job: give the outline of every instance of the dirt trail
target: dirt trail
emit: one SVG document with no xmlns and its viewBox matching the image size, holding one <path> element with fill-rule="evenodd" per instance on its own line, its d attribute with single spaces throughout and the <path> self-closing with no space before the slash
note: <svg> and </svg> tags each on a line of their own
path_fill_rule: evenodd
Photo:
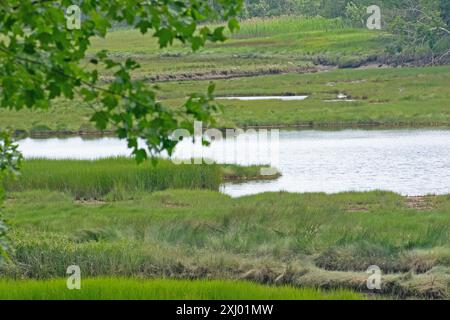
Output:
<svg viewBox="0 0 450 320">
<path fill-rule="evenodd" d="M 135 79 L 151 82 L 160 82 L 183 81 L 199 81 L 216 80 L 251 77 L 266 75 L 276 75 L 294 73 L 313 73 L 331 70 L 337 67 L 325 66 L 317 65 L 319 66 L 311 66 L 276 68 L 261 69 L 248 71 L 238 70 L 217 70 L 202 72 L 189 72 L 183 73 L 163 74 L 149 75 Z M 114 77 L 101 77 L 101 81 L 108 83 L 114 80 Z"/>
<path fill-rule="evenodd" d="M 408 207 L 412 209 L 421 210 L 431 210 L 435 207 L 432 201 L 432 197 L 428 196 L 411 196 L 405 198 L 405 202 Z"/>
</svg>

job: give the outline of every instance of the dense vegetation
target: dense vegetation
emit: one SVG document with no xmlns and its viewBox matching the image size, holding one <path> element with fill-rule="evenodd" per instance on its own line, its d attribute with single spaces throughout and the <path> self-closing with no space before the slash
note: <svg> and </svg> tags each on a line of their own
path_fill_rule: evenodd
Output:
<svg viewBox="0 0 450 320">
<path fill-rule="evenodd" d="M 365 26 L 369 15 L 366 10 L 369 5 L 377 5 L 381 7 L 384 28 L 396 35 L 386 47 L 390 53 L 405 54 L 417 53 L 421 56 L 428 56 L 430 61 L 438 63 L 441 58 L 450 54 L 450 5 L 448 0 L 335 0 L 331 1 L 325 0 L 246 0 L 242 16 L 247 18 L 257 16 L 262 17 L 282 15 L 298 15 L 311 17 L 320 16 L 327 18 L 341 18 L 349 25 L 361 28 Z"/>
<path fill-rule="evenodd" d="M 429 6 L 437 9 L 440 16 L 450 27 L 450 3 L 446 0 L 428 0 L 426 1 L 416 0 L 335 0 L 331 1 L 327 0 L 244 0 L 244 9 L 240 16 L 247 18 L 256 17 L 264 17 L 284 15 L 298 15 L 314 17 L 319 16 L 327 18 L 333 18 L 340 17 L 352 22 L 358 22 L 360 27 L 365 24 L 361 19 L 351 20 L 357 17 L 352 13 L 356 7 L 360 17 L 367 15 L 365 8 L 371 5 L 377 5 L 381 7 L 385 15 L 388 23 L 400 9 L 406 10 L 412 8 L 417 8 Z"/>
<path fill-rule="evenodd" d="M 272 193 L 234 199 L 214 191 L 202 190 L 168 190 L 149 194 L 143 193 L 118 201 L 108 198 L 99 201 L 89 200 L 81 201 L 66 193 L 38 190 L 12 193 L 6 203 L 7 217 L 12 227 L 11 237 L 15 246 L 14 265 L 5 266 L 1 272 L 4 276 L 16 278 L 43 278 L 64 277 L 68 265 L 79 264 L 85 277 L 107 276 L 155 277 L 217 279 L 243 279 L 269 284 L 284 284 L 366 290 L 366 268 L 373 264 L 380 266 L 384 272 L 382 292 L 394 296 L 404 297 L 441 298 L 448 297 L 450 258 L 449 224 L 450 200 L 448 196 L 416 198 L 405 198 L 389 192 L 345 193 L 335 195 Z"/>
</svg>

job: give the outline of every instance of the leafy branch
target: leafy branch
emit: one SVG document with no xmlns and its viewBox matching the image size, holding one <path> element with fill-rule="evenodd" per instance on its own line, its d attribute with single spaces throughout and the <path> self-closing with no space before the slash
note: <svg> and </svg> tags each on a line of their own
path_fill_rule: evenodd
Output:
<svg viewBox="0 0 450 320">
<path fill-rule="evenodd" d="M 113 23 L 127 23 L 144 34 L 150 31 L 157 38 L 161 48 L 167 47 L 177 40 L 190 45 L 195 52 L 207 42 L 225 41 L 225 27 L 221 26 L 212 29 L 203 23 L 219 19 L 228 19 L 228 27 L 232 32 L 238 28 L 236 16 L 242 4 L 242 0 L 216 0 L 212 9 L 207 1 L 193 0 L 185 1 L 153 0 L 149 1 L 125 0 L 114 1 L 98 0 L 81 1 L 79 5 L 83 15 L 82 29 L 69 31 L 65 29 L 64 7 L 73 4 L 67 0 L 55 2 L 24 0 L 13 9 L 0 8 L 0 32 L 7 40 L 0 40 L 1 62 L 0 69 L 2 89 L 1 107 L 19 109 L 24 108 L 48 108 L 53 100 L 61 96 L 73 100 L 75 94 L 81 95 L 81 100 L 91 106 L 95 103 L 91 119 L 100 131 L 112 126 L 120 138 L 126 139 L 137 160 L 141 161 L 149 155 L 155 155 L 163 151 L 172 153 L 176 143 L 170 139 L 170 132 L 179 127 L 192 130 L 193 120 L 203 121 L 208 125 L 215 122 L 213 116 L 220 108 L 213 103 L 213 85 L 209 88 L 207 94 L 194 94 L 177 110 L 165 106 L 156 99 L 156 92 L 142 81 L 132 80 L 131 73 L 141 66 L 131 58 L 121 63 L 110 59 L 106 51 L 98 52 L 89 62 L 93 68 L 89 71 L 80 67 L 80 62 L 85 60 L 86 52 L 90 45 L 90 38 L 97 36 L 104 37 Z M 108 85 L 99 83 L 99 70 L 114 70 L 114 81 Z M 144 139 L 147 147 L 143 149 L 138 147 L 138 139 Z M 37 9 L 40 14 L 29 15 Z"/>
</svg>

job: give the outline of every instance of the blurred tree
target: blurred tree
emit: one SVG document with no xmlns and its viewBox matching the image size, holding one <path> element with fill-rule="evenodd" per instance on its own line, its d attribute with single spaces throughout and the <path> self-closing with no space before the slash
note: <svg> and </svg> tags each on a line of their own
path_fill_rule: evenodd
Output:
<svg viewBox="0 0 450 320">
<path fill-rule="evenodd" d="M 345 10 L 345 17 L 346 19 L 352 26 L 357 27 L 365 27 L 366 23 L 367 13 L 366 6 L 365 6 L 352 1 L 347 3 Z"/>
<path fill-rule="evenodd" d="M 450 36 L 450 32 L 446 24 L 443 19 L 440 0 L 399 0 L 396 4 L 403 3 L 403 5 L 395 10 L 395 15 L 388 23 L 389 31 L 395 35 L 394 42 L 397 47 L 397 51 L 403 52 L 403 51 L 415 53 L 418 52 L 425 53 L 429 53 L 432 62 L 437 62 L 445 56 L 449 54 Z"/>
<path fill-rule="evenodd" d="M 244 9 L 242 13 L 242 17 L 246 18 L 257 17 L 265 17 L 285 15 L 294 14 L 299 14 L 299 9 L 297 0 L 245 0 L 245 4 Z"/>
<path fill-rule="evenodd" d="M 450 1 L 448 0 L 441 0 L 440 2 L 440 6 L 441 14 L 442 18 L 449 28 L 450 28 Z"/>
</svg>

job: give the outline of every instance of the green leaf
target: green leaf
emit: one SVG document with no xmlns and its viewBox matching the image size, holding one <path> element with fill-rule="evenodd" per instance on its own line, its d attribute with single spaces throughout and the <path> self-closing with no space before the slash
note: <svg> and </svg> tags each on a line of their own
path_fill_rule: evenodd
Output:
<svg viewBox="0 0 450 320">
<path fill-rule="evenodd" d="M 106 94 L 102 100 L 102 103 L 110 110 L 112 110 L 117 107 L 118 103 L 118 102 L 117 98 L 114 95 L 108 94 L 107 95 Z"/>
<path fill-rule="evenodd" d="M 233 33 L 234 32 L 239 30 L 240 28 L 238 20 L 235 18 L 233 18 L 229 20 L 228 25 L 229 30 Z"/>
<path fill-rule="evenodd" d="M 222 42 L 226 40 L 224 33 L 225 28 L 223 27 L 219 27 L 217 28 L 216 28 L 211 36 L 211 40 L 214 41 L 218 41 Z"/>
<path fill-rule="evenodd" d="M 128 58 L 127 59 L 125 63 L 126 68 L 130 70 L 133 70 L 139 68 L 140 66 L 135 60 Z"/>
<path fill-rule="evenodd" d="M 36 99 L 36 92 L 32 89 L 28 89 L 24 90 L 24 98 L 25 104 L 28 108 L 32 108 L 34 106 Z"/>
<path fill-rule="evenodd" d="M 171 29 L 167 28 L 163 28 L 159 30 L 153 35 L 158 38 L 159 38 L 159 42 L 160 48 L 162 48 L 166 47 L 170 44 L 172 44 L 174 37 L 174 35 Z"/>
<path fill-rule="evenodd" d="M 89 102 L 93 100 L 97 97 L 97 92 L 95 90 L 89 89 L 84 87 L 80 89 L 80 94 L 84 97 L 84 101 Z"/>
<path fill-rule="evenodd" d="M 59 85 L 55 82 L 53 81 L 49 83 L 47 88 L 49 91 L 49 99 L 53 99 L 61 95 L 61 89 Z"/>
<path fill-rule="evenodd" d="M 137 149 L 133 151 L 133 155 L 134 155 L 137 162 L 140 163 L 141 163 L 147 159 L 147 153 L 145 149 Z"/>
<path fill-rule="evenodd" d="M 101 111 L 97 111 L 99 112 L 95 112 L 93 116 L 91 117 L 91 121 L 94 122 L 99 130 L 104 130 L 108 127 L 107 126 L 109 119 L 109 115 L 107 112 Z"/>
<path fill-rule="evenodd" d="M 139 29 L 142 34 L 143 34 L 147 33 L 148 29 L 149 29 L 153 26 L 152 25 L 149 21 L 144 20 L 140 20 L 136 25 L 135 27 Z"/>
<path fill-rule="evenodd" d="M 205 42 L 203 38 L 198 36 L 192 37 L 191 44 L 193 51 L 197 51 L 199 49 L 203 46 Z"/>
</svg>

